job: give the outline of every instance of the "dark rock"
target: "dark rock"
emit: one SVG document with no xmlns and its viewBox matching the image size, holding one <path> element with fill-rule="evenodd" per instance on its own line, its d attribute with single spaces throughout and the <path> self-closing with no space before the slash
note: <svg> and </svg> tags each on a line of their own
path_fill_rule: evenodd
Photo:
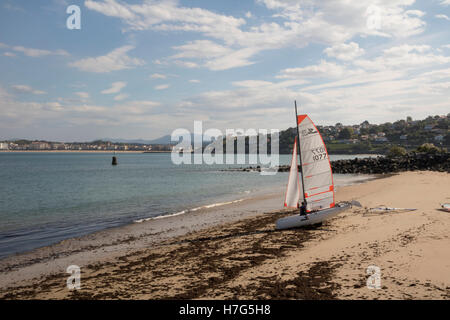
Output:
<svg viewBox="0 0 450 320">
<path fill-rule="evenodd" d="M 332 161 L 331 164 L 333 173 L 339 173 L 346 174 L 351 173 L 374 174 L 382 174 L 400 172 L 406 171 L 425 170 L 444 172 L 450 172 L 450 153 L 431 154 L 411 152 L 402 157 L 397 157 L 393 158 L 381 156 L 374 158 L 357 158 L 350 160 L 342 160 Z M 255 168 L 251 167 L 237 169 L 240 171 L 250 172 L 251 171 L 260 171 L 262 167 L 258 166 Z M 290 166 L 286 165 L 278 167 L 278 172 L 290 172 Z"/>
<path fill-rule="evenodd" d="M 434 154 L 429 154 L 412 152 L 402 157 L 393 158 L 385 157 L 369 158 L 349 160 L 339 160 L 331 162 L 333 173 L 362 173 L 366 174 L 391 173 L 404 171 L 423 170 L 447 172 L 450 172 L 450 153 Z"/>
</svg>

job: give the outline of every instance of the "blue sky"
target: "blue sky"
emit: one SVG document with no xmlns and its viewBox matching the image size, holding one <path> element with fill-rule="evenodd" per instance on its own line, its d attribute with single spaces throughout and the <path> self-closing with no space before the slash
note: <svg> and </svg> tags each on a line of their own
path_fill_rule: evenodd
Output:
<svg viewBox="0 0 450 320">
<path fill-rule="evenodd" d="M 364 0 L 356 1 L 268 0 L 228 1 L 82 0 L 17 1 L 5 0 L 0 4 L 0 139 L 25 138 L 70 141 L 92 140 L 98 138 L 155 138 L 170 133 L 176 128 L 192 129 L 194 120 L 202 120 L 205 128 L 231 129 L 246 128 L 284 129 L 294 124 L 293 101 L 297 100 L 303 112 L 308 113 L 317 124 L 353 124 L 367 120 L 373 123 L 392 121 L 410 116 L 416 119 L 450 112 L 450 0 Z M 81 10 L 81 30 L 69 30 L 66 26 L 68 5 L 78 5 Z"/>
</svg>

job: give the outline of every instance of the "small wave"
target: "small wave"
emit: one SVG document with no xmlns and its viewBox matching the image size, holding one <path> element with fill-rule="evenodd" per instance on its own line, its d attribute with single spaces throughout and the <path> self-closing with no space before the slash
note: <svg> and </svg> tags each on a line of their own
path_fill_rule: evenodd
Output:
<svg viewBox="0 0 450 320">
<path fill-rule="evenodd" d="M 193 208 L 170 214 L 157 216 L 155 217 L 144 218 L 142 219 L 134 220 L 135 223 L 141 223 L 146 221 L 160 219 L 177 216 L 180 215 L 190 212 L 194 212 L 203 209 L 208 209 L 216 207 L 221 206 L 232 204 L 244 201 L 246 199 L 239 199 L 237 200 L 236 200 L 225 202 L 216 203 L 199 207 Z"/>
</svg>

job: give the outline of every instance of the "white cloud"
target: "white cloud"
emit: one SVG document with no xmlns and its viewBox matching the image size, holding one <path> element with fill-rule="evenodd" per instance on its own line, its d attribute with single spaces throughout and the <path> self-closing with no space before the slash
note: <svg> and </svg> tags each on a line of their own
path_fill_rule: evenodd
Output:
<svg viewBox="0 0 450 320">
<path fill-rule="evenodd" d="M 446 6 L 450 5 L 450 0 L 441 0 L 440 4 L 444 6 Z"/>
<path fill-rule="evenodd" d="M 12 47 L 12 50 L 19 52 L 21 52 L 27 56 L 32 57 L 41 57 L 51 55 L 56 55 L 67 56 L 69 55 L 66 51 L 62 50 L 51 51 L 47 50 L 38 49 L 30 48 L 26 48 L 22 46 L 16 46 Z"/>
<path fill-rule="evenodd" d="M 242 114 L 249 108 L 275 108 L 284 105 L 288 107 L 295 98 L 296 94 L 293 92 L 285 88 L 277 88 L 269 86 L 265 86 L 264 88 L 239 88 L 235 90 L 217 91 L 211 91 L 203 93 L 197 96 L 186 99 L 180 105 L 181 108 L 187 108 L 193 112 L 202 113 L 219 112 L 223 115 L 228 113 L 230 117 L 229 111 L 235 109 L 239 109 Z M 211 106 L 215 107 L 212 111 Z"/>
<path fill-rule="evenodd" d="M 0 128 L 7 131 L 2 131 L 2 135 L 14 129 L 18 132 L 24 132 L 24 128 L 33 128 L 28 131 L 31 136 L 40 136 L 43 131 L 35 132 L 36 127 L 48 126 L 49 121 L 57 122 L 62 125 L 65 129 L 94 124 L 100 126 L 110 127 L 113 126 L 126 126 L 132 124 L 140 124 L 145 126 L 149 124 L 156 125 L 155 120 L 155 113 L 158 114 L 157 108 L 161 106 L 159 102 L 148 100 L 122 102 L 106 106 L 91 104 L 87 104 L 78 100 L 61 99 L 60 101 L 36 102 L 25 102 L 17 100 L 0 86 L 0 108 L 2 111 L 2 117 L 0 117 Z M 50 130 L 57 130 L 54 127 Z M 57 139 L 61 139 L 60 135 Z M 94 129 L 94 136 L 96 132 Z"/>
<path fill-rule="evenodd" d="M 166 75 L 157 73 L 153 73 L 155 74 L 150 75 L 150 78 L 155 79 L 166 79 L 167 77 Z"/>
<path fill-rule="evenodd" d="M 127 55 L 128 52 L 134 49 L 134 46 L 127 45 L 119 48 L 115 49 L 106 55 L 97 57 L 92 57 L 69 63 L 69 66 L 74 67 L 86 72 L 105 73 L 126 69 L 130 69 L 135 67 L 144 65 L 145 61 L 137 58 L 133 58 Z"/>
<path fill-rule="evenodd" d="M 161 84 L 163 85 L 158 85 L 153 88 L 156 90 L 164 90 L 170 87 L 170 85 L 168 84 Z"/>
<path fill-rule="evenodd" d="M 248 59 L 255 54 L 255 50 L 251 48 L 247 48 L 236 50 L 221 45 L 209 40 L 197 40 L 195 41 L 189 42 L 183 45 L 174 47 L 172 48 L 180 52 L 168 58 L 170 59 L 176 59 L 175 63 L 180 66 L 190 68 L 199 67 L 201 62 L 203 62 L 201 65 L 211 70 L 222 70 L 249 65 L 253 63 Z M 191 59 L 189 60 L 179 60 L 181 59 Z"/>
<path fill-rule="evenodd" d="M 247 11 L 245 15 L 247 18 L 251 18 L 252 17 L 252 13 L 249 11 L 248 12 Z"/>
<path fill-rule="evenodd" d="M 0 101 L 4 100 L 9 99 L 11 95 L 1 86 L 0 87 Z"/>
<path fill-rule="evenodd" d="M 364 49 L 360 48 L 358 44 L 354 42 L 350 42 L 349 44 L 345 44 L 345 43 L 335 45 L 332 47 L 325 49 L 324 52 L 330 57 L 334 57 L 340 60 L 348 61 L 353 60 L 358 57 L 364 54 Z"/>
<path fill-rule="evenodd" d="M 435 15 L 436 18 L 443 19 L 450 21 L 450 19 L 447 15 L 443 14 L 439 14 Z"/>
<path fill-rule="evenodd" d="M 194 79 L 190 79 L 189 82 L 192 83 L 200 83 L 200 80 Z"/>
<path fill-rule="evenodd" d="M 232 51 L 231 49 L 221 45 L 209 40 L 197 40 L 195 41 L 189 42 L 183 45 L 174 47 L 172 48 L 180 52 L 171 57 L 172 59 L 189 58 L 211 58 L 224 56 Z"/>
<path fill-rule="evenodd" d="M 290 118 L 284 116 L 292 111 L 292 102 L 295 98 L 304 110 L 320 123 L 334 124 L 339 118 L 349 124 L 358 123 L 366 119 L 372 122 L 383 122 L 401 118 L 409 114 L 425 117 L 429 115 L 431 109 L 433 114 L 448 114 L 448 91 L 450 84 L 450 56 L 442 55 L 428 45 L 404 45 L 387 48 L 369 60 L 357 60 L 332 63 L 323 60 L 316 64 L 282 69 L 275 78 L 286 79 L 279 82 L 256 80 L 233 81 L 234 90 L 213 91 L 205 92 L 193 97 L 184 99 L 179 107 L 194 114 L 200 114 L 217 118 L 218 111 L 223 121 L 229 121 L 234 126 L 245 125 L 270 126 L 285 128 Z M 245 121 L 241 124 L 230 118 L 230 109 L 238 109 Z M 265 119 L 271 114 L 277 115 L 269 122 Z M 304 80 L 310 78 L 312 83 L 308 83 Z M 212 110 L 209 106 L 216 106 Z"/>
<path fill-rule="evenodd" d="M 310 65 L 305 67 L 293 68 L 289 68 L 281 70 L 279 75 L 275 77 L 281 79 L 288 78 L 334 78 L 342 76 L 346 73 L 347 69 L 343 66 L 335 63 L 322 60 L 319 64 L 315 65 Z"/>
<path fill-rule="evenodd" d="M 44 108 L 47 107 L 47 111 L 49 109 L 52 111 L 59 111 L 63 110 L 63 106 L 58 102 L 48 102 L 44 104 Z"/>
<path fill-rule="evenodd" d="M 437 54 L 434 53 L 429 45 L 409 45 L 406 44 L 398 46 L 392 47 L 383 51 L 383 55 L 371 60 L 357 60 L 353 63 L 358 66 L 370 70 L 397 69 L 405 69 L 403 70 L 418 68 L 423 68 L 435 65 L 444 64 L 450 62 L 450 57 Z"/>
<path fill-rule="evenodd" d="M 20 52 L 27 56 L 32 57 L 40 57 L 52 55 L 69 56 L 69 54 L 67 51 L 59 49 L 54 51 L 39 49 L 32 48 L 28 48 L 21 46 L 10 46 L 4 43 L 0 43 L 0 48 L 14 50 L 12 51 Z M 3 55 L 10 56 L 15 56 L 15 54 L 11 52 L 8 52 Z"/>
<path fill-rule="evenodd" d="M 424 12 L 417 10 L 408 10 L 415 0 L 377 0 L 375 13 L 379 22 L 376 28 L 370 27 L 368 22 L 374 13 L 367 9 L 374 4 L 373 0 L 348 1 L 344 0 L 332 1 L 288 0 L 262 0 L 258 1 L 274 12 L 274 16 L 285 20 L 280 22 L 263 23 L 258 26 L 254 26 L 244 29 L 246 23 L 244 19 L 219 14 L 200 8 L 190 8 L 181 6 L 178 1 L 149 1 L 139 4 L 129 4 L 113 0 L 96 1 L 88 0 L 84 3 L 88 8 L 109 16 L 121 19 L 129 29 L 138 30 L 197 32 L 208 38 L 208 40 L 196 40 L 174 48 L 178 53 L 168 58 L 179 66 L 193 68 L 201 66 L 214 70 L 223 70 L 253 64 L 252 58 L 261 51 L 288 47 L 293 45 L 299 47 L 305 46 L 311 42 L 334 45 L 338 43 L 344 43 L 358 35 L 363 36 L 406 37 L 422 33 L 426 24 L 422 19 Z M 165 63 L 158 59 L 154 63 Z"/>
<path fill-rule="evenodd" d="M 241 81 L 236 81 L 232 83 L 235 86 L 241 87 L 252 88 L 262 87 L 269 86 L 273 85 L 273 83 L 268 81 L 256 80 L 245 80 Z"/>
<path fill-rule="evenodd" d="M 17 55 L 11 52 L 6 52 L 2 55 L 10 57 L 14 57 Z"/>
<path fill-rule="evenodd" d="M 256 50 L 252 48 L 244 48 L 215 59 L 207 61 L 204 65 L 211 70 L 223 70 L 250 65 L 256 63 L 249 60 L 256 52 Z"/>
<path fill-rule="evenodd" d="M 47 93 L 45 91 L 33 89 L 33 88 L 27 85 L 13 85 L 12 87 L 16 92 L 21 93 L 29 93 L 37 95 L 42 95 Z"/>
<path fill-rule="evenodd" d="M 357 34 L 366 35 L 377 35 L 403 37 L 420 33 L 424 31 L 425 22 L 420 19 L 424 14 L 421 10 L 407 10 L 405 9 L 413 4 L 415 0 L 381 0 L 375 1 L 371 0 L 349 1 L 321 1 L 297 0 L 260 0 L 259 2 L 264 3 L 267 8 L 277 11 L 279 16 L 298 24 L 302 26 L 303 31 L 307 33 L 314 30 L 316 31 L 316 38 L 336 42 L 343 42 Z M 376 24 L 372 25 L 371 22 L 375 20 Z"/>
<path fill-rule="evenodd" d="M 79 91 L 81 92 L 75 92 L 76 95 L 82 99 L 89 99 L 90 97 L 89 93 L 87 92 L 83 92 Z"/>
<path fill-rule="evenodd" d="M 196 8 L 180 7 L 177 1 L 172 0 L 162 1 L 147 1 L 141 4 L 129 4 L 113 0 L 99 1 L 86 0 L 84 5 L 88 8 L 109 16 L 122 19 L 131 29 L 138 30 L 152 29 L 169 30 L 177 30 L 196 31 L 201 30 L 210 34 L 221 33 L 239 26 L 245 23 L 244 19 L 239 19 L 229 16 L 220 15 L 201 8 Z"/>
<path fill-rule="evenodd" d="M 116 101 L 120 101 L 125 99 L 130 95 L 123 93 L 120 94 L 114 97 L 115 102 Z"/>
<path fill-rule="evenodd" d="M 179 67 L 192 68 L 197 68 L 200 66 L 197 63 L 190 61 L 175 60 L 174 63 L 176 65 L 181 66 Z"/>
<path fill-rule="evenodd" d="M 127 84 L 128 83 L 121 81 L 116 82 L 112 83 L 110 88 L 104 90 L 100 92 L 103 94 L 110 94 L 119 93 Z"/>
</svg>

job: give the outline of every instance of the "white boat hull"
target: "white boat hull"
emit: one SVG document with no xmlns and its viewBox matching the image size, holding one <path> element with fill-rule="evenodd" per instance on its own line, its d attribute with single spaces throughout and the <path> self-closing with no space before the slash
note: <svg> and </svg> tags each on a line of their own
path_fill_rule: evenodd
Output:
<svg viewBox="0 0 450 320">
<path fill-rule="evenodd" d="M 339 204 L 332 208 L 327 209 L 307 214 L 307 216 L 300 216 L 299 214 L 279 219 L 276 222 L 276 229 L 280 230 L 281 229 L 286 229 L 305 226 L 317 224 L 329 219 L 335 216 L 341 212 L 351 207 L 351 205 L 346 203 L 341 205 Z"/>
</svg>

